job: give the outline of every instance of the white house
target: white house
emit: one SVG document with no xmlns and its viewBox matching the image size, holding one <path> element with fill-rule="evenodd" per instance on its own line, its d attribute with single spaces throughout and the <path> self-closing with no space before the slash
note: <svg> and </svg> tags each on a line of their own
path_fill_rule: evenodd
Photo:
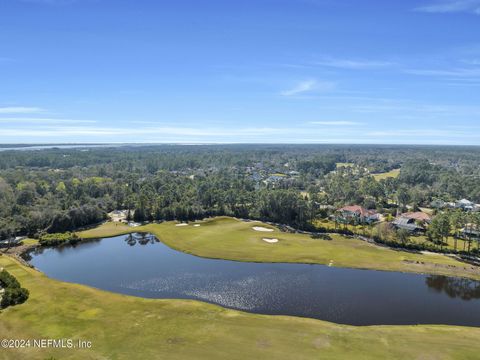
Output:
<svg viewBox="0 0 480 360">
<path fill-rule="evenodd" d="M 458 208 L 469 211 L 471 211 L 474 209 L 475 205 L 474 203 L 466 199 L 463 199 L 456 202 L 455 207 Z"/>
</svg>

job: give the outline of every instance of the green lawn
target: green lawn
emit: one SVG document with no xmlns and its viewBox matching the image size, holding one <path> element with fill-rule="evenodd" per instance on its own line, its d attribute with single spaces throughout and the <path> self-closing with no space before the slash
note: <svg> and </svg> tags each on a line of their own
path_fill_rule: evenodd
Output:
<svg viewBox="0 0 480 360">
<path fill-rule="evenodd" d="M 430 244 L 431 246 L 432 242 L 428 240 L 427 236 L 423 235 L 418 235 L 420 236 L 411 236 L 410 239 L 413 243 L 423 244 L 424 243 Z M 455 246 L 455 240 L 453 236 L 449 236 L 446 241 L 446 244 L 442 247 L 454 250 Z M 468 248 L 468 241 L 461 239 L 457 239 L 457 250 L 463 250 Z M 476 249 L 478 246 L 476 239 L 471 242 L 471 250 Z M 439 247 L 438 244 L 437 247 Z"/>
<path fill-rule="evenodd" d="M 22 239 L 22 244 L 25 245 L 34 245 L 38 244 L 38 240 L 37 239 L 27 238 L 23 240 Z"/>
<path fill-rule="evenodd" d="M 124 234 L 131 233 L 129 232 L 135 231 L 135 227 L 131 227 L 124 223 L 118 222 L 106 222 L 101 225 L 92 229 L 84 231 L 78 233 L 78 235 L 84 238 L 108 237 Z"/>
<path fill-rule="evenodd" d="M 247 222 L 225 217 L 221 217 L 197 223 L 199 227 L 190 226 L 177 227 L 175 222 L 166 222 L 159 224 L 151 224 L 134 228 L 130 228 L 126 226 L 114 226 L 109 222 L 97 228 L 77 234 L 84 238 L 90 238 L 110 236 L 131 231 L 143 231 L 153 233 L 163 242 L 172 248 L 203 257 L 227 259 L 241 261 L 272 262 L 289 262 L 331 264 L 338 267 L 345 267 L 408 272 L 427 273 L 468 277 L 480 280 L 480 272 L 478 268 L 469 266 L 450 257 L 439 254 L 430 254 L 426 255 L 394 250 L 370 244 L 360 240 L 346 238 L 340 235 L 331 235 L 333 241 L 314 239 L 309 235 L 284 233 L 273 226 L 263 224 L 259 222 Z M 259 232 L 252 229 L 253 226 L 264 226 L 274 229 L 274 232 Z M 265 242 L 261 238 L 277 238 L 280 242 L 272 244 Z"/>
<path fill-rule="evenodd" d="M 356 164 L 353 163 L 343 162 L 339 162 L 335 164 L 337 169 L 341 167 L 352 167 Z"/>
<path fill-rule="evenodd" d="M 92 348 L 88 350 L 70 349 L 1 349 L 0 355 L 1 360 L 46 359 L 143 359 L 343 359 L 477 359 L 480 352 L 480 328 L 444 326 L 380 326 L 358 327 L 339 325 L 316 320 L 281 316 L 268 316 L 249 314 L 195 301 L 142 299 L 107 292 L 84 286 L 51 280 L 36 270 L 21 265 L 10 257 L 0 255 L 0 265 L 13 274 L 30 292 L 30 298 L 25 304 L 8 308 L 0 313 L 0 338 L 21 339 L 72 338 L 92 341 Z"/>
<path fill-rule="evenodd" d="M 396 178 L 398 177 L 400 173 L 400 169 L 395 169 L 388 172 L 372 174 L 372 176 L 376 179 L 374 180 L 380 181 L 381 179 L 392 178 Z"/>
</svg>

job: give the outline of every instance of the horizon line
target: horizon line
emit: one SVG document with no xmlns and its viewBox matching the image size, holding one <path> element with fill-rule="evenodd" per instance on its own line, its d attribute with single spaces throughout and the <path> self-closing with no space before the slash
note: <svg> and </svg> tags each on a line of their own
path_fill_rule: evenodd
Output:
<svg viewBox="0 0 480 360">
<path fill-rule="evenodd" d="M 191 142 L 185 141 L 187 142 L 28 142 L 22 143 L 18 142 L 6 143 L 0 143 L 0 147 L 15 146 L 84 146 L 101 146 L 110 145 L 123 146 L 134 145 L 138 146 L 159 145 L 180 145 L 184 146 L 193 145 L 197 146 L 218 145 L 322 145 L 326 146 L 331 145 L 356 145 L 379 146 L 439 146 L 462 147 L 480 147 L 480 144 L 466 144 L 424 143 L 344 143 L 307 142 L 280 142 L 276 143 L 266 142 Z"/>
</svg>

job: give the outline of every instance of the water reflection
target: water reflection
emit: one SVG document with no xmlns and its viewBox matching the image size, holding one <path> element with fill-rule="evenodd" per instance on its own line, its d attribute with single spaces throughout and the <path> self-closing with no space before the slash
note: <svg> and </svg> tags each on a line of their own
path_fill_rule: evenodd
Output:
<svg viewBox="0 0 480 360">
<path fill-rule="evenodd" d="M 160 241 L 153 235 L 148 233 L 132 233 L 125 236 L 127 237 L 124 240 L 127 244 L 131 246 L 135 246 L 137 244 L 142 245 L 153 244 Z"/>
<path fill-rule="evenodd" d="M 427 276 L 425 280 L 428 287 L 433 290 L 439 293 L 443 293 L 447 294 L 451 298 L 459 298 L 465 300 L 480 299 L 480 282 L 474 280 L 461 278 L 455 278 L 443 276 L 431 275 Z"/>
<path fill-rule="evenodd" d="M 30 263 L 49 276 L 60 280 L 84 284 L 110 291 L 131 295 L 152 298 L 170 298 L 195 299 L 250 312 L 266 314 L 301 316 L 354 325 L 401 324 L 439 324 L 480 326 L 480 282 L 466 279 L 366 270 L 344 269 L 319 265 L 239 262 L 202 258 L 177 251 L 159 242 L 152 234 L 137 233 L 79 243 L 75 246 L 44 249 L 33 253 Z"/>
</svg>

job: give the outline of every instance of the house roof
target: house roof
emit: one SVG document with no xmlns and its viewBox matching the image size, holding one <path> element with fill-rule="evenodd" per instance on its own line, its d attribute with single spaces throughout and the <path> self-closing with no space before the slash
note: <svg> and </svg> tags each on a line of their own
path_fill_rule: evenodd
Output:
<svg viewBox="0 0 480 360">
<path fill-rule="evenodd" d="M 423 212 L 419 212 L 411 212 L 402 214 L 401 217 L 409 219 L 412 219 L 420 221 L 429 221 L 431 220 L 431 216 Z"/>
<path fill-rule="evenodd" d="M 339 209 L 337 210 L 340 211 L 344 212 L 343 211 L 355 213 L 363 217 L 365 217 L 377 215 L 377 213 L 376 212 L 372 210 L 368 210 L 358 205 L 353 205 L 351 206 L 346 206 Z"/>
<path fill-rule="evenodd" d="M 397 228 L 405 229 L 411 231 L 419 230 L 423 230 L 423 228 L 419 226 L 414 222 L 412 220 L 414 219 L 403 217 L 401 217 L 396 219 L 393 223 Z"/>
<path fill-rule="evenodd" d="M 462 199 L 457 202 L 458 203 L 462 205 L 473 205 L 473 202 L 470 201 L 466 199 Z"/>
</svg>

